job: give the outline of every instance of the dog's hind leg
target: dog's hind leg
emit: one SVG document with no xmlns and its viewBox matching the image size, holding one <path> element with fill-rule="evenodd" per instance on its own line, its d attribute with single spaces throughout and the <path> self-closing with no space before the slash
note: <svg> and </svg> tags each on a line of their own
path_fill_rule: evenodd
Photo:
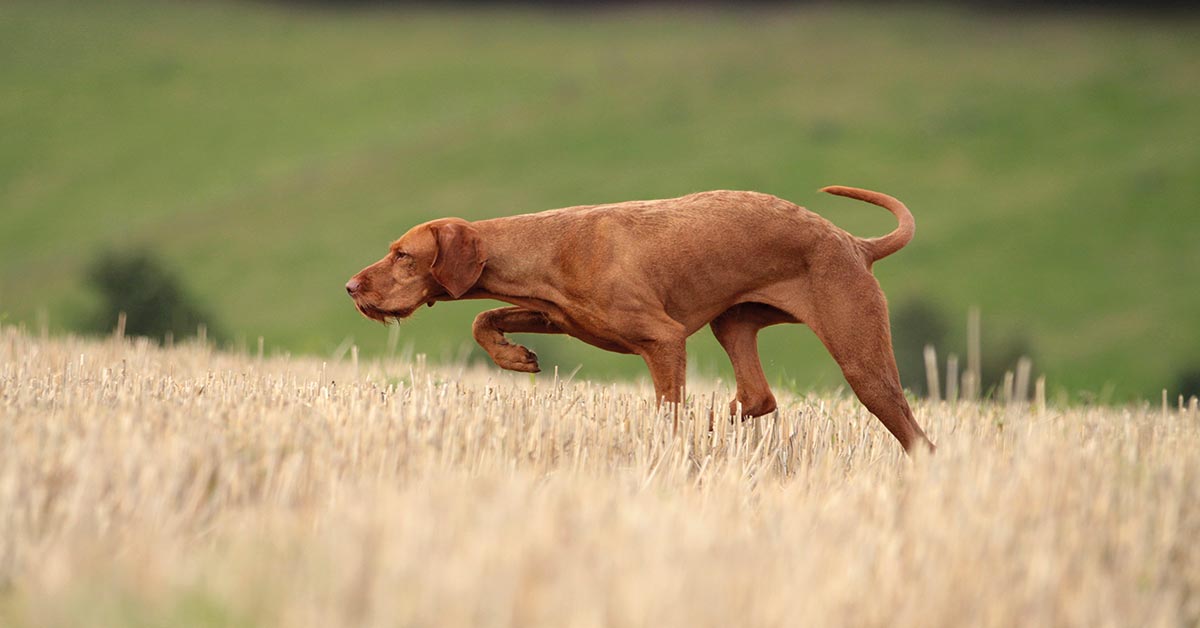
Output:
<svg viewBox="0 0 1200 628">
<path fill-rule="evenodd" d="M 554 334 L 565 333 L 542 313 L 519 307 L 507 307 L 482 312 L 475 319 L 473 325 L 473 335 L 478 343 L 501 368 L 522 372 L 540 372 L 536 354 L 523 346 L 511 343 L 505 338 L 504 333 L 533 333 Z"/>
<path fill-rule="evenodd" d="M 841 273 L 837 280 L 814 288 L 813 317 L 806 321 L 839 364 L 846 379 L 859 399 L 885 426 L 909 453 L 922 446 L 932 453 L 935 448 L 916 421 L 904 395 L 893 353 L 886 300 L 873 275 L 864 269 L 861 273 Z"/>
<path fill-rule="evenodd" d="M 729 416 L 738 416 L 738 404 L 742 405 L 740 416 L 755 417 L 773 412 L 777 406 L 762 367 L 757 345 L 757 335 L 759 330 L 769 325 L 786 322 L 796 322 L 791 317 L 774 308 L 756 303 L 743 303 L 728 309 L 710 323 L 711 330 L 728 355 L 733 366 L 737 388 L 736 397 L 730 404 Z"/>
</svg>

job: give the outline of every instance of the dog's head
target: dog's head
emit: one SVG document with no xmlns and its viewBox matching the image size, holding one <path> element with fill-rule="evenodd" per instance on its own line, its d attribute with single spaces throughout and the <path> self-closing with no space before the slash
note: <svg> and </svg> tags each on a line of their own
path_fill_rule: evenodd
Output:
<svg viewBox="0 0 1200 628">
<path fill-rule="evenodd" d="M 446 218 L 418 225 L 390 245 L 388 255 L 359 272 L 346 283 L 346 289 L 360 312 L 369 318 L 385 323 L 390 319 L 404 319 L 422 305 L 447 298 L 457 299 L 467 292 L 479 279 L 486 261 L 478 233 L 468 222 L 457 218 Z"/>
</svg>

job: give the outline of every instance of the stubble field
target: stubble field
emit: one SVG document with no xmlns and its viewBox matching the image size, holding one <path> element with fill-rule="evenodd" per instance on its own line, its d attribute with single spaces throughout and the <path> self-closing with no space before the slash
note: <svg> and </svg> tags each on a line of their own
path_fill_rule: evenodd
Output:
<svg viewBox="0 0 1200 628">
<path fill-rule="evenodd" d="M 575 205 L 670 197 L 711 189 L 757 190 L 802 204 L 862 238 L 896 228 L 889 212 L 815 192 L 838 183 L 885 191 L 903 200 L 917 217 L 917 238 L 900 253 L 874 268 L 896 312 L 923 303 L 946 319 L 946 339 L 914 326 L 895 324 L 897 339 L 961 354 L 968 308 L 983 309 L 986 355 L 1027 352 L 1052 386 L 1078 400 L 1151 400 L 1164 385 L 1178 391 L 1181 373 L 1200 369 L 1200 246 L 1200 176 L 1200 18 L 1188 12 L 1157 17 L 1141 12 L 971 9 L 976 3 L 790 3 L 740 10 L 676 3 L 626 3 L 610 10 L 481 7 L 471 3 L 6 0 L 0 4 L 0 322 L 78 331 L 98 299 L 85 271 L 100 252 L 146 249 L 159 255 L 229 334 L 297 353 L 331 354 L 347 337 L 376 357 L 386 334 L 350 309 L 342 287 L 351 274 L 382 256 L 389 242 L 420 222 L 450 216 L 478 220 Z M 763 331 L 762 353 L 773 386 L 800 390 L 836 388 L 841 375 L 814 335 L 780 325 Z M 444 362 L 470 349 L 470 322 L 488 304 L 479 300 L 424 312 L 408 324 L 404 342 Z M 593 380 L 630 378 L 642 372 L 640 360 L 595 349 L 567 337 L 544 336 L 535 345 L 542 360 Z M 688 350 L 704 373 L 732 377 L 724 353 L 709 333 L 700 333 Z"/>
<path fill-rule="evenodd" d="M 549 375 L 532 378 L 481 368 L 434 368 L 420 359 L 327 363 L 314 359 L 220 353 L 195 343 L 162 350 L 143 341 L 48 339 L 0 328 L 0 626 L 841 626 L 1191 626 L 1200 619 L 1200 412 L 1153 406 L 1045 408 L 983 404 L 915 404 L 918 419 L 940 446 L 936 457 L 907 460 L 886 431 L 849 396 L 780 396 L 782 412 L 738 427 L 707 418 L 731 396 L 727 382 L 694 381 L 680 430 L 651 406 L 649 385 L 597 384 Z"/>
</svg>

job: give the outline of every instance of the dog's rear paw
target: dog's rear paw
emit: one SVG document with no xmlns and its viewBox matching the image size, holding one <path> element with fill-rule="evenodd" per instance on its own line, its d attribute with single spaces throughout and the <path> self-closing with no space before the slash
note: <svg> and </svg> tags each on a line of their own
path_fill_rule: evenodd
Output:
<svg viewBox="0 0 1200 628">
<path fill-rule="evenodd" d="M 534 373 L 540 372 L 540 368 L 536 354 L 528 349 L 520 345 L 508 345 L 492 356 L 496 364 L 502 368 L 512 371 Z"/>
</svg>

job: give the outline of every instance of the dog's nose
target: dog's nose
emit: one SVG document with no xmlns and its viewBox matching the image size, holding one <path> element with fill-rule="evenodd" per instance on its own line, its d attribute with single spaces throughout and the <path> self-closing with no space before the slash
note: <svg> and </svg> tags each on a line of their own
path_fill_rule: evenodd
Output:
<svg viewBox="0 0 1200 628">
<path fill-rule="evenodd" d="M 353 278 L 348 281 L 345 287 L 348 294 L 354 296 L 359 290 L 361 286 L 360 282 L 357 278 Z"/>
</svg>

